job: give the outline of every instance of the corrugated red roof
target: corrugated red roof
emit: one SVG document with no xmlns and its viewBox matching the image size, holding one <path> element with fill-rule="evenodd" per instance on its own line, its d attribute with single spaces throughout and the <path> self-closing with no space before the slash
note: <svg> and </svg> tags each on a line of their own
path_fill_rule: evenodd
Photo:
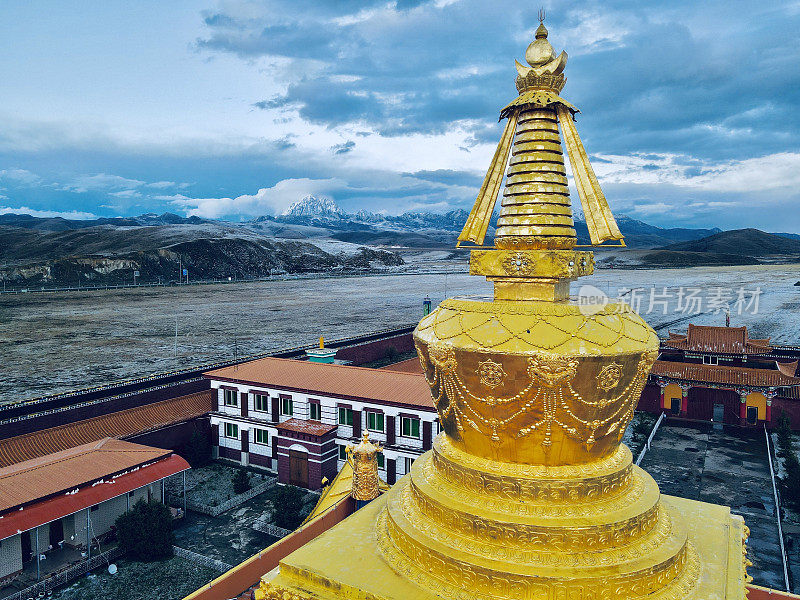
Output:
<svg viewBox="0 0 800 600">
<path fill-rule="evenodd" d="M 183 458 L 174 454 L 121 475 L 108 482 L 81 488 L 75 493 L 63 493 L 25 507 L 21 510 L 14 510 L 4 515 L 0 522 L 0 540 L 74 513 L 139 488 L 153 482 L 191 468 Z"/>
<path fill-rule="evenodd" d="M 11 466 L 0 468 L 0 513 L 45 498 L 93 483 L 104 478 L 168 456 L 172 451 L 142 445 L 110 438 L 106 438 L 99 441 L 25 461 Z"/>
<path fill-rule="evenodd" d="M 277 430 L 286 430 L 309 434 L 317 436 L 321 436 L 332 431 L 337 429 L 336 425 L 325 424 L 318 421 L 308 420 L 302 420 L 293 418 L 277 425 Z"/>
<path fill-rule="evenodd" d="M 210 412 L 212 408 L 213 389 L 113 413 L 6 439 L 0 441 L 0 468 L 17 463 L 109 437 L 120 438 L 128 437 L 191 419 Z"/>
<path fill-rule="evenodd" d="M 418 358 L 413 358 L 401 362 L 388 365 L 381 367 L 381 370 L 386 370 L 390 371 L 407 373 L 422 374 L 422 368 Z"/>
<path fill-rule="evenodd" d="M 771 352 L 772 348 L 769 343 L 769 339 L 749 339 L 746 327 L 728 327 L 704 326 L 689 324 L 686 335 L 669 332 L 669 339 L 665 341 L 665 345 L 678 349 L 700 352 L 727 354 L 762 354 Z"/>
<path fill-rule="evenodd" d="M 433 411 L 434 407 L 429 387 L 421 374 L 403 373 L 377 369 L 269 357 L 234 366 L 222 368 L 205 373 L 205 377 L 215 380 L 264 386 L 290 391 L 298 391 L 344 398 L 350 398 L 423 408 Z"/>
<path fill-rule="evenodd" d="M 724 366 L 720 366 L 656 360 L 650 374 L 700 383 L 706 382 L 714 384 L 738 386 L 773 387 L 800 385 L 800 378 L 787 376 L 777 370 Z"/>
</svg>

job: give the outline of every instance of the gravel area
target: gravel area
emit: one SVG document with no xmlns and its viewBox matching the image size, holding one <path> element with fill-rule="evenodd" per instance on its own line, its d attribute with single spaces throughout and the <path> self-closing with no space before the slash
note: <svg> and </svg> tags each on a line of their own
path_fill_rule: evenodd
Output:
<svg viewBox="0 0 800 600">
<path fill-rule="evenodd" d="M 186 482 L 187 498 L 199 503 L 209 506 L 216 506 L 228 500 L 234 496 L 232 478 L 239 469 L 237 467 L 220 462 L 213 462 L 206 466 L 189 469 L 186 475 Z M 180 496 L 182 492 L 182 475 L 179 474 L 168 479 L 166 485 L 167 491 L 175 496 Z M 268 474 L 248 471 L 252 487 L 275 477 Z"/>
<path fill-rule="evenodd" d="M 481 277 L 470 277 L 466 273 L 445 275 L 440 273 L 294 280 L 166 288 L 0 295 L 0 364 L 11 365 L 0 382 L 0 400 L 29 398 L 227 358 L 315 342 L 320 334 L 332 339 L 416 323 L 421 317 L 423 297 L 430 295 L 434 305 L 452 295 L 488 295 L 492 287 Z M 696 315 L 675 312 L 678 286 L 762 289 L 758 314 L 732 315 L 733 325 L 750 324 L 752 337 L 772 337 L 774 341 L 797 343 L 800 288 L 793 285 L 800 277 L 800 265 L 763 265 L 746 267 L 642 270 L 602 270 L 572 286 L 575 294 L 583 284 L 593 285 L 614 298 L 621 288 L 669 288 L 672 293 L 666 315 L 660 306 L 651 311 L 645 301 L 642 315 L 665 336 L 667 327 L 683 329 L 689 321 L 700 324 L 724 324 L 723 313 Z M 176 319 L 178 328 L 177 351 L 175 341 Z"/>
<path fill-rule="evenodd" d="M 119 600 L 179 600 L 220 574 L 213 569 L 200 566 L 183 559 L 175 557 L 165 561 L 149 563 L 143 563 L 121 559 L 118 563 L 118 572 L 111 576 L 106 569 L 99 568 L 89 575 L 81 578 L 69 585 L 53 592 L 52 600 L 96 600 L 100 598 Z"/>
</svg>

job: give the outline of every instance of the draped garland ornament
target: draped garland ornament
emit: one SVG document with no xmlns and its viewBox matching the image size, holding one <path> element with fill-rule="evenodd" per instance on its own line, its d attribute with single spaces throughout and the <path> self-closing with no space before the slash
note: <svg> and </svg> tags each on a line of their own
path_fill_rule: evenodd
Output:
<svg viewBox="0 0 800 600">
<path fill-rule="evenodd" d="M 534 407 L 542 407 L 542 418 L 517 429 L 514 437 L 519 438 L 543 431 L 542 445 L 546 450 L 552 443 L 553 426 L 557 426 L 572 438 L 583 442 L 588 450 L 598 438 L 617 432 L 620 441 L 645 384 L 647 376 L 658 353 L 645 352 L 639 360 L 634 377 L 619 392 L 608 394 L 618 387 L 622 371 L 621 365 L 614 363 L 605 367 L 598 375 L 599 388 L 607 392 L 596 400 L 585 399 L 573 386 L 579 362 L 576 358 L 557 355 L 538 354 L 527 357 L 527 375 L 529 380 L 523 389 L 512 396 L 504 397 L 472 392 L 458 373 L 458 364 L 453 346 L 439 344 L 429 346 L 428 352 L 434 375 L 429 379 L 424 353 L 418 349 L 427 383 L 435 391 L 433 399 L 442 420 L 452 417 L 458 430 L 463 432 L 465 424 L 478 432 L 490 434 L 490 439 L 496 444 L 501 443 L 501 433 L 506 433 L 513 422 L 531 412 Z M 480 363 L 477 372 L 482 383 L 490 388 L 498 387 L 505 374 L 502 364 L 489 359 Z M 509 405 L 519 402 L 519 408 L 505 418 L 487 417 L 476 408 Z M 589 420 L 580 418 L 571 408 L 571 404 L 597 410 L 613 407 L 612 411 L 603 417 Z"/>
</svg>

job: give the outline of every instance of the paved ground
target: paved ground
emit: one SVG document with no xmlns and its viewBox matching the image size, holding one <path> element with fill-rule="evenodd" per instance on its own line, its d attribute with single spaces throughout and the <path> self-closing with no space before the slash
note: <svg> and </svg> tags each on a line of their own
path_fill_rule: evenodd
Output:
<svg viewBox="0 0 800 600">
<path fill-rule="evenodd" d="M 97 568 L 90 576 L 80 578 L 73 583 L 54 592 L 51 600 L 97 600 L 101 599 L 126 600 L 179 600 L 220 574 L 215 570 L 197 565 L 181 558 L 175 557 L 165 561 L 144 563 L 122 559 L 117 563 L 119 571 L 111 576 L 105 568 Z"/>
<path fill-rule="evenodd" d="M 763 430 L 750 431 L 703 424 L 691 427 L 662 424 L 641 464 L 655 479 L 663 493 L 706 502 L 731 506 L 732 512 L 743 516 L 752 534 L 748 541 L 749 557 L 754 564 L 747 571 L 753 576 L 755 584 L 784 590 L 783 570 L 779 545 L 772 486 Z"/>
<path fill-rule="evenodd" d="M 258 521 L 265 522 L 272 513 L 272 506 L 267 493 L 263 493 L 216 517 L 207 516 L 189 511 L 186 517 L 182 519 L 175 532 L 177 546 L 235 565 L 266 548 L 278 539 L 256 530 L 251 526 Z M 310 492 L 305 501 L 304 515 L 308 513 L 318 497 Z"/>
</svg>

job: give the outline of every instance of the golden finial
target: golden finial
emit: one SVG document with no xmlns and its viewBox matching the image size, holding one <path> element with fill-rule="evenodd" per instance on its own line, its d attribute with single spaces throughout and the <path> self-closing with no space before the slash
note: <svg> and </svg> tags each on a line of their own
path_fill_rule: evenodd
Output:
<svg viewBox="0 0 800 600">
<path fill-rule="evenodd" d="M 547 28 L 542 24 L 545 19 L 545 10 L 543 7 L 539 9 L 538 18 L 540 23 L 536 31 L 535 36 L 536 39 L 547 38 L 548 32 Z"/>
<path fill-rule="evenodd" d="M 377 453 L 384 451 L 381 446 L 370 441 L 368 433 L 364 432 L 359 445 L 348 445 L 346 448 L 347 460 L 353 470 L 353 478 L 351 495 L 355 500 L 368 501 L 375 498 L 380 494 L 377 459 Z"/>
<path fill-rule="evenodd" d="M 319 347 L 320 349 L 324 349 L 324 340 L 323 336 L 320 336 L 319 341 Z"/>
</svg>

